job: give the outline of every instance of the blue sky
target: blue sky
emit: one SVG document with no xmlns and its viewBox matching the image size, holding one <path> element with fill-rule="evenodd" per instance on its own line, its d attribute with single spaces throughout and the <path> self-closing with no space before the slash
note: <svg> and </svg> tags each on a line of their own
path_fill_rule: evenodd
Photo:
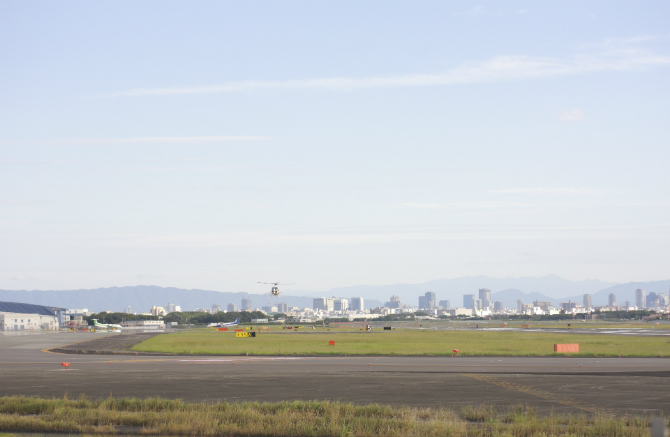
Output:
<svg viewBox="0 0 670 437">
<path fill-rule="evenodd" d="M 609 281 L 657 280 L 670 278 L 670 122 L 670 5 L 666 2 L 400 2 L 378 1 L 322 2 L 54 2 L 4 1 L 0 11 L 0 289 L 60 289 L 147 284 L 228 291 L 265 292 L 255 281 L 296 281 L 295 289 L 320 290 L 349 285 L 412 282 L 479 274 L 502 277 L 556 274 L 574 280 L 593 278 Z"/>
</svg>

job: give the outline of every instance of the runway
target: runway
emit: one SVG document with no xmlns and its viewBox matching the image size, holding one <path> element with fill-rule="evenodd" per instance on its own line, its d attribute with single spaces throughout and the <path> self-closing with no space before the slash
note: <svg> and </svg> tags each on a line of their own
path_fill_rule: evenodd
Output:
<svg viewBox="0 0 670 437">
<path fill-rule="evenodd" d="M 34 395 L 46 397 L 77 396 L 83 393 L 89 397 L 142 397 L 157 396 L 194 401 L 240 401 L 339 400 L 349 402 L 456 408 L 469 404 L 489 403 L 502 408 L 520 403 L 537 406 L 539 412 L 670 414 L 670 358 L 587 358 L 465 357 L 263 357 L 91 355 L 46 353 L 44 349 L 116 334 L 60 333 L 0 334 L 0 395 Z M 60 362 L 70 362 L 70 368 L 63 368 Z"/>
</svg>

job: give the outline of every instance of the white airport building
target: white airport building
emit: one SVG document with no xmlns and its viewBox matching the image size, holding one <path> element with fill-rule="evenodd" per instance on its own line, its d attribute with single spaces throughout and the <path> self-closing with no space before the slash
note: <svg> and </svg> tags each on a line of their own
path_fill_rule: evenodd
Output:
<svg viewBox="0 0 670 437">
<path fill-rule="evenodd" d="M 0 331 L 6 332 L 13 331 L 30 331 L 53 330 L 58 330 L 60 325 L 64 322 L 66 309 L 62 308 L 12 302 L 0 302 Z"/>
</svg>

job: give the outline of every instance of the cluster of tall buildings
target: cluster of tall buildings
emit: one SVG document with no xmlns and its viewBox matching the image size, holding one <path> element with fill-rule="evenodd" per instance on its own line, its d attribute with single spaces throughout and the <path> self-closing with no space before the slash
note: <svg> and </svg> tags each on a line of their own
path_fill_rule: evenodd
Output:
<svg viewBox="0 0 670 437">
<path fill-rule="evenodd" d="M 493 302 L 491 296 L 491 290 L 483 288 L 479 290 L 478 298 L 475 297 L 475 294 L 469 294 L 463 295 L 463 305 L 466 309 L 479 310 L 493 310 L 497 307 L 503 309 L 503 303 L 499 301 L 497 302 Z"/>
<path fill-rule="evenodd" d="M 331 298 L 322 297 L 313 299 L 313 310 L 319 310 L 325 312 L 335 312 L 358 311 L 364 311 L 364 299 L 360 297 L 355 297 L 351 298 L 351 304 L 348 299 L 332 297 L 334 298 Z"/>
<path fill-rule="evenodd" d="M 428 291 L 423 296 L 419 296 L 419 306 L 418 304 L 419 309 L 426 309 L 431 310 L 436 308 L 436 293 Z"/>
<path fill-rule="evenodd" d="M 645 289 L 637 289 L 635 292 L 635 306 L 639 309 L 645 308 L 649 309 L 662 308 L 670 306 L 670 292 L 668 295 L 661 293 L 650 292 L 648 295 Z"/>
</svg>

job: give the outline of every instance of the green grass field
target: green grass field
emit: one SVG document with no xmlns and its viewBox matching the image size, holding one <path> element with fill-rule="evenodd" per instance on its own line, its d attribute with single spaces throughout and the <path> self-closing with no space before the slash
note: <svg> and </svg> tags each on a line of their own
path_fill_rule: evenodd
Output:
<svg viewBox="0 0 670 437">
<path fill-rule="evenodd" d="M 186 354 L 219 355 L 239 355 L 247 353 L 257 355 L 451 355 L 453 349 L 459 349 L 459 355 L 478 356 L 551 356 L 560 355 L 583 356 L 609 356 L 670 357 L 670 345 L 664 337 L 633 337 L 617 335 L 588 335 L 507 331 L 451 331 L 412 330 L 343 333 L 331 331 L 325 334 L 295 333 L 257 333 L 256 338 L 238 338 L 231 332 L 199 330 L 155 336 L 133 347 L 134 351 Z M 554 343 L 580 343 L 580 354 L 555 354 L 553 350 Z M 334 346 L 327 344 L 331 340 L 336 342 Z"/>
</svg>

